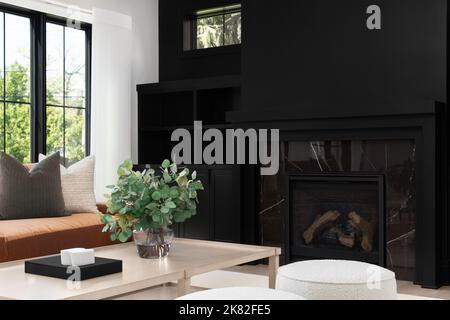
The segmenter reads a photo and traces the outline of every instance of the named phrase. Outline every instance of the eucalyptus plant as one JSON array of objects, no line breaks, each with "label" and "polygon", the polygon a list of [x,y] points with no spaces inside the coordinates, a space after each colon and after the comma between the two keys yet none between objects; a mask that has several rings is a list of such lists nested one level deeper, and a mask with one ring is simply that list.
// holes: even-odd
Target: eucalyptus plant
[{"label": "eucalyptus plant", "polygon": [[161,231],[175,223],[182,223],[197,214],[198,191],[204,190],[202,182],[197,179],[197,174],[194,170],[191,174],[188,168],[179,169],[175,163],[165,160],[160,167],[160,176],[152,168],[141,172],[133,171],[133,165],[131,161],[126,161],[118,168],[118,180],[117,185],[107,187],[113,191],[108,197],[107,208],[107,213],[101,216],[102,222],[105,226],[102,232],[111,232],[111,241],[127,242],[132,235],[133,230],[142,231]]}]

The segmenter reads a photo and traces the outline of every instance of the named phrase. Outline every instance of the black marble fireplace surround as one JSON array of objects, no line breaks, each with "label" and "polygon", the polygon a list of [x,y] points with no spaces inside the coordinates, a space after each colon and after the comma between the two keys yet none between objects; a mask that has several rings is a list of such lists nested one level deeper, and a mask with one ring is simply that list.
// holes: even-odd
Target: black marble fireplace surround
[{"label": "black marble fireplace surround", "polygon": [[[260,244],[282,246],[284,263],[296,260],[319,258],[335,258],[352,259],[377,263],[395,271],[399,279],[412,281],[427,288],[437,288],[449,282],[448,216],[447,211],[447,138],[445,106],[435,102],[415,102],[410,104],[401,102],[382,105],[366,105],[365,116],[336,114],[326,118],[323,114],[290,112],[276,115],[271,112],[235,112],[228,115],[229,120],[238,128],[280,128],[280,170],[277,176],[260,177],[257,184],[259,203],[258,227]],[[374,248],[369,253],[361,248],[361,233],[355,236],[356,245],[351,250],[333,242],[336,238],[336,225],[345,230],[347,236],[353,232],[346,227],[350,212],[356,212],[369,220],[373,217],[384,217],[382,221],[372,223],[376,228],[373,242]],[[318,242],[317,238],[310,246],[305,245],[304,231],[319,216],[334,210],[339,211],[341,221],[328,226],[319,232],[328,242]],[[323,189],[325,181],[329,181],[329,195],[318,190]],[[319,182],[323,184],[315,192],[313,184]],[[350,181],[359,181],[360,185],[348,186]],[[294,216],[299,214],[310,215],[300,219]],[[346,187],[335,185],[345,181]],[[379,181],[376,187],[369,182]]]}]

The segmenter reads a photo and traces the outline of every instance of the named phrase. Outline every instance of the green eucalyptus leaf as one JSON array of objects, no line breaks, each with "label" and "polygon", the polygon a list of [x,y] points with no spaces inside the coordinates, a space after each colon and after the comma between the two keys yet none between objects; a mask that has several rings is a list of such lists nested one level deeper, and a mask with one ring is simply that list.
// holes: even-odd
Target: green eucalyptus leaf
[{"label": "green eucalyptus leaf", "polygon": [[169,160],[164,160],[162,164],[162,168],[164,169],[168,169],[170,167],[171,163]]},{"label": "green eucalyptus leaf", "polygon": [[153,211],[157,209],[158,208],[158,204],[153,202],[149,204],[145,207],[151,211]]},{"label": "green eucalyptus leaf", "polygon": [[158,201],[161,200],[162,196],[161,193],[162,192],[156,191],[152,194],[152,198],[154,201]]},{"label": "green eucalyptus leaf", "polygon": [[189,194],[189,198],[192,199],[196,199],[197,197],[197,192],[195,191],[191,191]]},{"label": "green eucalyptus leaf", "polygon": [[117,172],[117,174],[121,177],[125,176],[126,174],[126,170],[122,167],[120,167]]},{"label": "green eucalyptus leaf", "polygon": [[165,172],[163,175],[164,181],[166,183],[171,183],[172,181],[172,177],[168,174],[170,173]]},{"label": "green eucalyptus leaf", "polygon": [[186,187],[189,183],[189,181],[187,177],[185,176],[181,177],[180,176],[177,180],[178,185],[181,187]]},{"label": "green eucalyptus leaf", "polygon": [[132,171],[133,167],[133,162],[130,160],[126,160],[125,162],[124,160],[123,167],[129,171]]},{"label": "green eucalyptus leaf", "polygon": [[169,201],[165,203],[165,206],[170,209],[175,209],[177,207],[175,203],[173,201]]},{"label": "green eucalyptus leaf", "polygon": [[161,213],[166,214],[168,214],[170,212],[170,208],[169,208],[165,206],[161,208]]},{"label": "green eucalyptus leaf", "polygon": [[126,236],[129,238],[131,237],[133,233],[132,232],[131,228],[126,228],[123,232],[125,235]]},{"label": "green eucalyptus leaf", "polygon": [[175,211],[174,217],[174,221],[177,223],[182,223],[186,221],[187,219],[187,217],[184,211],[177,211],[176,213]]},{"label": "green eucalyptus leaf", "polygon": [[140,222],[139,222],[134,225],[134,229],[138,231],[143,230],[144,230],[143,227],[142,223]]},{"label": "green eucalyptus leaf", "polygon": [[121,232],[118,237],[118,240],[123,243],[129,242],[128,241],[130,237],[125,233],[125,232]]},{"label": "green eucalyptus leaf", "polygon": [[202,182],[198,181],[195,182],[190,185],[194,190],[204,190],[204,188]]},{"label": "green eucalyptus leaf", "polygon": [[170,197],[170,187],[166,185],[167,186],[164,186],[161,190],[161,197],[162,199],[166,199]]},{"label": "green eucalyptus leaf", "polygon": [[176,189],[172,188],[169,193],[169,197],[173,199],[178,198],[179,196],[179,191],[175,188]]}]

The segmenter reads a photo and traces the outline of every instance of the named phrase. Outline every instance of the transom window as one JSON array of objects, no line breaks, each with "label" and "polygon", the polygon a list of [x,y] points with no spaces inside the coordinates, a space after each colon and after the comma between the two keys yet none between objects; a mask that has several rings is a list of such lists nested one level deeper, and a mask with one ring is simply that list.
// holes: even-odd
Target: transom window
[{"label": "transom window", "polygon": [[241,4],[237,4],[218,8],[213,8],[197,11],[186,20],[185,25],[184,50],[190,50],[214,48],[241,44]]}]

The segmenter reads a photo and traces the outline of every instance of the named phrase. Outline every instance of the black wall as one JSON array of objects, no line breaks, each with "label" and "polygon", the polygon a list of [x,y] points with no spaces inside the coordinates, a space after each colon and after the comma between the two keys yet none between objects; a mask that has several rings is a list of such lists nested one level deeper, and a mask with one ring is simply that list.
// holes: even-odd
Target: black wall
[{"label": "black wall", "polygon": [[208,49],[196,53],[190,52],[185,54],[182,49],[182,21],[185,16],[201,9],[216,7],[232,4],[239,3],[240,0],[159,0],[159,20],[160,72],[160,81],[179,80],[193,78],[240,74],[241,56],[239,47],[227,48],[224,50]]},{"label": "black wall", "polygon": [[[243,38],[242,53],[243,105],[248,111],[266,109],[315,109],[315,113],[326,116],[337,100],[343,108],[365,109],[364,101],[411,100],[420,99],[446,101],[446,82],[447,4],[445,0],[313,0],[304,1],[292,0],[262,1],[258,0],[243,0]],[[380,5],[382,12],[382,30],[370,31],[366,28],[367,7],[373,4]]]}]

